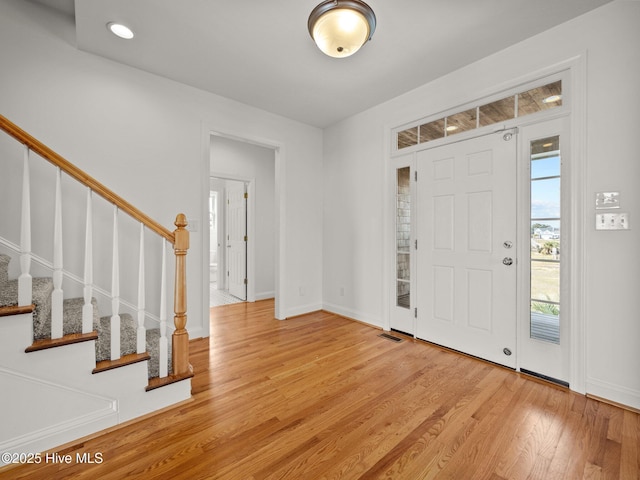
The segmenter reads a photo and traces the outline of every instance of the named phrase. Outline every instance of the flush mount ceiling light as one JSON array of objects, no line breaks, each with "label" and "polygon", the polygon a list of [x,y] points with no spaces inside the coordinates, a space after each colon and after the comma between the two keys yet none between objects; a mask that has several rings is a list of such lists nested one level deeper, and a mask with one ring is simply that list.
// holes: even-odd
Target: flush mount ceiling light
[{"label": "flush mount ceiling light", "polygon": [[134,35],[133,31],[128,27],[122,24],[114,22],[107,23],[107,28],[115,35],[121,38],[126,39],[133,39]]},{"label": "flush mount ceiling light", "polygon": [[321,3],[311,12],[308,22],[308,29],[311,36],[321,51],[327,55],[336,58],[342,58],[352,55],[362,47],[373,35],[376,25],[376,18],[372,9],[364,2],[357,0],[328,0]]}]

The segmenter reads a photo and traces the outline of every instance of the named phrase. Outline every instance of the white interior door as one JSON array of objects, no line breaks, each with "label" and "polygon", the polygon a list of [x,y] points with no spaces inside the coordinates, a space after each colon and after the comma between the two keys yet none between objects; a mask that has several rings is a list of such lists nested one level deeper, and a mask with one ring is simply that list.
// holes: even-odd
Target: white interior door
[{"label": "white interior door", "polygon": [[247,209],[244,183],[233,183],[227,189],[227,262],[228,284],[229,293],[234,296],[246,301],[246,261],[247,257],[246,228]]},{"label": "white interior door", "polygon": [[417,337],[504,365],[515,368],[516,324],[516,132],[502,132],[418,152],[416,161],[418,174],[417,193]]}]

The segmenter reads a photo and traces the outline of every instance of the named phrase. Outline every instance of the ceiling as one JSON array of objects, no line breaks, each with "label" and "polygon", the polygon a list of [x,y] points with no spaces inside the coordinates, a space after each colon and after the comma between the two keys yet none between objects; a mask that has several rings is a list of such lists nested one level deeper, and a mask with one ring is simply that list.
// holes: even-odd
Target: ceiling
[{"label": "ceiling", "polygon": [[[307,17],[320,0],[237,0],[233,1],[211,0],[32,0],[75,17],[77,44],[79,49],[308,124],[322,128],[404,93],[441,76],[611,1],[605,0],[367,0],[377,15],[377,27],[372,40],[353,56],[341,59],[328,58],[316,48],[307,30]],[[105,27],[110,21],[122,22],[131,27],[137,36],[127,42],[114,36]]]}]

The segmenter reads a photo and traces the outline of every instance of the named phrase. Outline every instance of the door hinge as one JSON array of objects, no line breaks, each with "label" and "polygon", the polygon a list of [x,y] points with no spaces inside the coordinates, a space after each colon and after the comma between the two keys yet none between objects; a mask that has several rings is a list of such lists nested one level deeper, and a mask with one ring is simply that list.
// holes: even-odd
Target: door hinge
[{"label": "door hinge", "polygon": [[246,191],[244,194],[244,198],[247,199],[248,199],[248,194]]},{"label": "door hinge", "polygon": [[248,283],[248,281],[245,277],[244,281],[244,285],[247,285]]},{"label": "door hinge", "polygon": [[415,248],[417,251],[418,247],[418,241],[416,238],[414,242],[415,244]]},{"label": "door hinge", "polygon": [[247,242],[248,242],[248,236],[245,235],[244,237],[244,241]]},{"label": "door hinge", "polygon": [[417,170],[415,171],[414,172],[414,178],[417,183],[418,178],[418,174]]},{"label": "door hinge", "polygon": [[417,318],[417,308],[418,307],[414,308],[414,318]]}]

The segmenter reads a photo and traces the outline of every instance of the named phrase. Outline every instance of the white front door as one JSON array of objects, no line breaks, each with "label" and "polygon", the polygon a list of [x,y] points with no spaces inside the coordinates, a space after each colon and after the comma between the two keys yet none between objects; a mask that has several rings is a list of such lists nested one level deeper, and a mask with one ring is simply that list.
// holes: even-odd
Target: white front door
[{"label": "white front door", "polygon": [[415,166],[418,172],[417,191],[417,317],[417,337],[515,369],[516,326],[516,132],[502,132],[418,152]]},{"label": "white front door", "polygon": [[245,184],[237,182],[227,188],[227,261],[228,289],[230,294],[245,301],[246,299],[246,260],[247,256],[246,243],[246,214],[247,210],[245,192]]}]

